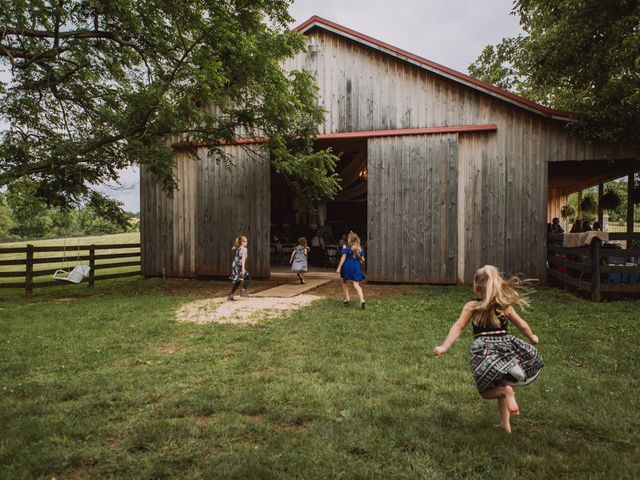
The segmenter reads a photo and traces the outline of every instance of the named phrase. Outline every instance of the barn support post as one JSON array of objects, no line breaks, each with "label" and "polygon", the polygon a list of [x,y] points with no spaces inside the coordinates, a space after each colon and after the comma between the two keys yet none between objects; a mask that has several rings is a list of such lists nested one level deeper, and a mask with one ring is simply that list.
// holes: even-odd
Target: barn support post
[{"label": "barn support post", "polygon": [[600,270],[601,250],[602,241],[598,238],[594,238],[591,243],[592,276],[591,283],[591,297],[592,301],[601,302]]},{"label": "barn support post", "polygon": [[603,229],[603,209],[601,205],[601,200],[604,193],[604,185],[605,184],[601,183],[598,186],[598,207],[597,220],[600,225],[600,228]]},{"label": "barn support post", "polygon": [[580,219],[581,221],[582,219],[582,211],[581,207],[582,199],[582,190],[579,190],[578,193],[577,205],[577,209],[576,220]]},{"label": "barn support post", "polygon": [[[634,173],[633,171],[629,173],[627,180],[627,201],[626,224],[626,233],[633,233],[634,229],[634,205],[631,200],[632,192],[634,184]],[[627,249],[632,249],[632,239],[628,237],[627,244]]]}]

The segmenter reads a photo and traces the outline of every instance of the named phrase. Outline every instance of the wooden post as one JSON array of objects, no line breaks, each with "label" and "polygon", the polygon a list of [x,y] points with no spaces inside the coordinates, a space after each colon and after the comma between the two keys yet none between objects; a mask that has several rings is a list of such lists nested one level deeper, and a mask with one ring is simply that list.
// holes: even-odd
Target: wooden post
[{"label": "wooden post", "polygon": [[600,225],[601,230],[603,230],[603,210],[601,206],[601,199],[604,193],[604,185],[605,184],[601,183],[598,186],[598,207],[597,220]]},{"label": "wooden post", "polygon": [[90,266],[89,276],[88,287],[94,287],[95,275],[95,246],[96,245],[92,244],[89,249],[89,268]]},{"label": "wooden post", "polygon": [[26,295],[30,298],[33,294],[33,265],[34,253],[32,244],[28,244],[26,252],[26,258],[25,281]]},{"label": "wooden post", "polygon": [[600,281],[600,265],[601,255],[600,257],[601,249],[601,240],[597,238],[594,238],[591,243],[592,274],[591,285],[591,297],[592,301],[599,302],[601,301]]},{"label": "wooden post", "polygon": [[579,192],[578,190],[577,209],[576,220],[580,219],[582,222],[581,213],[582,191],[581,189]]},{"label": "wooden post", "polygon": [[[630,172],[628,176],[627,193],[627,208],[626,223],[627,221],[626,229],[627,233],[633,233],[634,227],[634,205],[631,199],[632,190],[634,182],[634,173]],[[627,240],[627,249],[632,249],[632,240],[630,236]]]}]

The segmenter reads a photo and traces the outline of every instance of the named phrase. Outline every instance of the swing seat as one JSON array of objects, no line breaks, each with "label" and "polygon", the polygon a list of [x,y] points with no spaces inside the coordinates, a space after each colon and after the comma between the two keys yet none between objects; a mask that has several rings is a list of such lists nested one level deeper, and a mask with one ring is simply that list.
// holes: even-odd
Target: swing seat
[{"label": "swing seat", "polygon": [[74,269],[70,271],[67,271],[63,269],[59,269],[53,274],[53,278],[57,280],[67,281],[71,283],[79,284],[84,278],[88,276],[91,269],[89,265],[76,265]]}]

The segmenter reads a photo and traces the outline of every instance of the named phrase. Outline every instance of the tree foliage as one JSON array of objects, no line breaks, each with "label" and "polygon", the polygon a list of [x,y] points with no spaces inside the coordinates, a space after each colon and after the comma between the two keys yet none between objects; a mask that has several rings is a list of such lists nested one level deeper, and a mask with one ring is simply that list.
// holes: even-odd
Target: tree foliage
[{"label": "tree foliage", "polygon": [[123,212],[121,202],[93,193],[90,198],[76,207],[50,207],[36,195],[37,183],[28,177],[11,184],[4,195],[0,193],[0,241],[11,240],[110,234],[127,232],[137,229],[138,221],[132,221],[133,215]]},{"label": "tree foliage", "polygon": [[184,0],[176,3],[157,0],[60,0],[56,2],[36,0],[11,1],[0,0],[0,63],[9,73],[9,80],[0,84],[0,119],[10,127],[0,134],[0,187],[28,176],[35,182],[37,196],[61,205],[92,197],[91,185],[116,180],[120,169],[140,163],[161,180],[169,191],[176,186],[173,170],[175,155],[172,143],[209,145],[209,154],[225,158],[220,143],[237,141],[238,132],[247,137],[269,137],[274,166],[314,186],[314,194],[330,196],[336,192],[335,159],[329,152],[313,153],[311,142],[299,139],[314,135],[325,114],[316,101],[317,89],[311,75],[297,70],[287,75],[279,63],[304,48],[303,37],[285,28],[291,20],[287,9],[292,0]]},{"label": "tree foliage", "polygon": [[512,13],[518,15],[525,34],[514,38],[505,38],[497,46],[488,46],[469,68],[470,73],[480,79],[507,89],[545,105],[571,112],[576,121],[574,127],[583,134],[598,140],[640,143],[640,3],[636,0],[516,0]]}]

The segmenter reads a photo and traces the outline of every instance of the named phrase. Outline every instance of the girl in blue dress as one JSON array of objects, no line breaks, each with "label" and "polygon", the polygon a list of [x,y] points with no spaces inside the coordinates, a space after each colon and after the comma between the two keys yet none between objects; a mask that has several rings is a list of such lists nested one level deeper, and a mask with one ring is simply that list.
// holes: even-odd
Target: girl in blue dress
[{"label": "girl in blue dress", "polygon": [[307,241],[305,237],[300,237],[295,248],[293,250],[290,259],[289,263],[291,264],[291,271],[296,273],[299,279],[301,284],[304,284],[304,274],[308,269],[308,263],[307,258],[308,254]]},{"label": "girl in blue dress", "polygon": [[361,247],[358,235],[353,232],[349,232],[347,239],[347,244],[342,247],[341,254],[341,258],[336,271],[342,279],[342,284],[345,296],[344,304],[350,304],[350,298],[348,286],[348,281],[353,282],[353,286],[357,293],[360,301],[360,308],[365,310],[365,302],[363,292],[359,282],[365,279],[362,269],[365,259],[364,252]]}]

